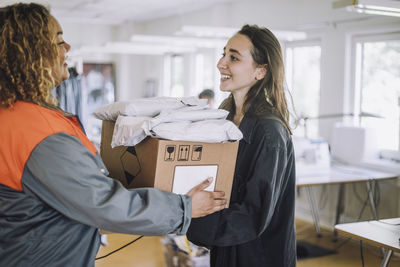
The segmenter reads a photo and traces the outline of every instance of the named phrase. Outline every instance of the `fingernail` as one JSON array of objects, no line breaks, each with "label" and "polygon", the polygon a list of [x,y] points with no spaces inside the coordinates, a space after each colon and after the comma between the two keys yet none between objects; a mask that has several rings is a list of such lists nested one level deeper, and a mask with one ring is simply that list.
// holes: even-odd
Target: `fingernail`
[{"label": "fingernail", "polygon": [[212,179],[214,178],[210,177],[207,179],[209,182],[212,182]]}]

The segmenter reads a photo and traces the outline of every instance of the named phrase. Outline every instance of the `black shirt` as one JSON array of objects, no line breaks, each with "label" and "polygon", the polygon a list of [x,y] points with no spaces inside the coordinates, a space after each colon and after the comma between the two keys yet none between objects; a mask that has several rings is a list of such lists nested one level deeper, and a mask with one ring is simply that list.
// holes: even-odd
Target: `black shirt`
[{"label": "black shirt", "polygon": [[240,141],[230,204],[229,208],[202,218],[193,219],[187,234],[189,240],[196,244],[211,248],[211,266],[221,267],[262,266],[296,266],[296,243],[294,217],[295,203],[295,163],[293,147],[291,138],[286,129],[278,120],[271,118],[258,118],[244,116],[239,128],[243,133],[244,138]]}]

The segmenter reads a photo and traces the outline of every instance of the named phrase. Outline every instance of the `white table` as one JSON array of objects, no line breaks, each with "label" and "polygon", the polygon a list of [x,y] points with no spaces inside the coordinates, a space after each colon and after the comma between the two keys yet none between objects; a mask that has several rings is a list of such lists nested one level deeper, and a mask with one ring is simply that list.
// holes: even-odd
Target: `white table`
[{"label": "white table", "polygon": [[341,224],[335,226],[335,228],[338,232],[349,236],[366,242],[375,245],[385,248],[384,257],[381,263],[381,267],[385,267],[388,265],[393,252],[393,251],[400,252],[400,218],[391,218],[393,219],[377,220],[360,222]]},{"label": "white table", "polygon": [[[399,174],[397,174],[386,172],[378,171],[362,167],[338,164],[332,164],[325,174],[314,174],[310,173],[306,175],[296,177],[296,187],[306,187],[308,195],[315,227],[318,235],[320,235],[319,215],[312,191],[311,186],[317,185],[338,184],[340,185],[339,189],[338,196],[335,220],[335,225],[339,223],[340,216],[344,210],[343,202],[344,194],[344,186],[346,183],[365,182],[368,195],[373,216],[376,221],[379,217],[377,212],[372,190],[372,182],[376,180],[391,179],[399,177]],[[334,239],[336,242],[337,235],[336,230],[334,233]]]}]

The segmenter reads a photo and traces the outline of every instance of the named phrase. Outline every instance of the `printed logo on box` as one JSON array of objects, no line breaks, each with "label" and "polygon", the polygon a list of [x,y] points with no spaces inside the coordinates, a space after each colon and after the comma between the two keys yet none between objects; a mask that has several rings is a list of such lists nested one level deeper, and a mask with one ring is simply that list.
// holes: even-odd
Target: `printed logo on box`
[{"label": "printed logo on box", "polygon": [[202,145],[193,145],[192,154],[191,160],[194,161],[199,161],[201,160],[202,152],[203,148]]},{"label": "printed logo on box", "polygon": [[180,161],[187,161],[189,160],[190,146],[191,145],[180,145],[179,147],[178,156],[177,160]]},{"label": "printed logo on box", "polygon": [[164,159],[166,161],[174,161],[175,157],[176,147],[175,145],[167,145],[166,147]]}]

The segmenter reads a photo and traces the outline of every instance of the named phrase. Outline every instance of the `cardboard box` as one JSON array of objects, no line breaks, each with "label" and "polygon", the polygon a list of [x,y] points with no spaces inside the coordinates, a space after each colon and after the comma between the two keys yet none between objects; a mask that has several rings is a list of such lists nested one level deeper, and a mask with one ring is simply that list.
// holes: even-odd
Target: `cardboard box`
[{"label": "cardboard box", "polygon": [[238,146],[238,141],[234,142],[218,143],[209,143],[163,140],[162,139],[148,138],[143,141],[134,147],[122,146],[111,148],[111,143],[114,127],[114,122],[108,121],[103,121],[101,141],[101,156],[106,166],[110,173],[109,176],[120,181],[126,188],[153,187],[165,191],[182,194],[186,194],[189,189],[203,181],[210,176],[214,177],[213,184],[207,189],[213,191],[224,191],[229,204]]}]

